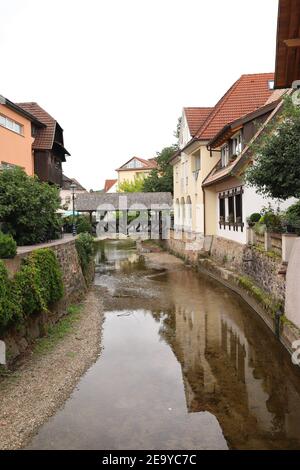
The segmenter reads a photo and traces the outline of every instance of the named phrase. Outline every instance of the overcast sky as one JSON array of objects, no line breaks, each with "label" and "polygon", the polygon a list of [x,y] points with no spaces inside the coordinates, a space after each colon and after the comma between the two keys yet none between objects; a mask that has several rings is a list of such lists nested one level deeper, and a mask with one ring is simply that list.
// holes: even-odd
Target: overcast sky
[{"label": "overcast sky", "polygon": [[1,70],[0,93],[12,101],[36,101],[58,120],[64,131],[65,145],[71,154],[64,166],[64,173],[77,179],[89,189],[102,189],[105,179],[116,177],[115,169],[134,155],[146,158],[154,157],[156,152],[174,142],[173,134],[183,106],[212,106],[242,73],[274,72],[275,60],[275,47],[278,0],[123,0],[0,0],[0,36]]}]

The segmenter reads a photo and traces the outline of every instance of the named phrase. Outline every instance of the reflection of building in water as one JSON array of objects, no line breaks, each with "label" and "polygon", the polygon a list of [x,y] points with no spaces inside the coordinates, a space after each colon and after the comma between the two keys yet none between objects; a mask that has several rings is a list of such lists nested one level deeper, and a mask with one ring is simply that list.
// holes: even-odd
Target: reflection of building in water
[{"label": "reflection of building in water", "polygon": [[182,368],[187,407],[189,412],[209,411],[216,416],[228,441],[233,447],[244,448],[270,448],[294,446],[300,446],[300,431],[299,427],[300,417],[300,400],[299,377],[295,377],[291,370],[291,377],[298,380],[296,389],[289,376],[283,375],[283,371],[290,370],[282,357],[279,346],[256,318],[251,318],[251,313],[243,312],[238,302],[223,290],[214,296],[211,286],[205,285],[206,280],[200,280],[192,273],[186,273],[171,274],[171,284],[174,290],[173,300],[175,304],[173,321],[168,320],[168,327],[172,324],[175,330],[166,332],[163,327],[162,332],[171,346]]}]

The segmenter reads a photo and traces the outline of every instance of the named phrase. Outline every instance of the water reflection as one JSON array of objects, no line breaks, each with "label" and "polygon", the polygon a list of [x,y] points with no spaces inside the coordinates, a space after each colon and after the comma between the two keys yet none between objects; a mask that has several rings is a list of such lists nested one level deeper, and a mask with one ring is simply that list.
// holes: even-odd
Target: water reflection
[{"label": "water reflection", "polygon": [[300,382],[299,371],[292,366],[288,355],[252,311],[233,298],[222,288],[209,281],[190,272],[177,272],[168,275],[168,283],[174,304],[173,308],[162,314],[162,326],[159,334],[168,342],[181,365],[185,390],[187,411],[194,413],[207,410],[216,416],[222,428],[229,445],[234,448],[300,448]]},{"label": "water reflection", "polygon": [[292,365],[289,357],[267,328],[248,307],[230,292],[211,280],[183,267],[164,269],[151,266],[138,256],[132,243],[107,242],[100,244],[97,256],[98,273],[95,285],[108,288],[104,301],[107,310],[104,328],[103,352],[96,363],[81,380],[77,389],[61,410],[43,426],[30,448],[145,449],[223,449],[228,447],[236,449],[300,449],[300,373]]}]

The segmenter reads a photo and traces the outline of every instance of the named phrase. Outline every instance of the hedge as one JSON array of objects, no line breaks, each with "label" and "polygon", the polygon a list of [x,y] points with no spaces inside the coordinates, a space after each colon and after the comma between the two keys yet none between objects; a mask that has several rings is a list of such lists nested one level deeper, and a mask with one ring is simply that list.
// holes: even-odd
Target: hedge
[{"label": "hedge", "polygon": [[13,258],[16,256],[17,250],[17,245],[15,241],[12,236],[8,234],[4,234],[4,233],[0,231],[0,258]]},{"label": "hedge", "polygon": [[40,249],[31,253],[28,257],[24,259],[21,268],[12,280],[8,279],[8,274],[3,262],[0,262],[0,329],[3,330],[11,324],[17,324],[30,315],[43,311],[47,311],[50,306],[61,298],[64,292],[61,269],[53,251],[49,249]]},{"label": "hedge", "polygon": [[18,294],[17,290],[16,290],[14,281],[9,279],[7,270],[3,262],[0,259],[0,331],[2,332],[9,324],[17,322],[22,319],[22,311],[20,305]]},{"label": "hedge", "polygon": [[93,258],[94,252],[94,240],[92,236],[88,233],[81,233],[76,239],[75,243],[81,266],[84,275],[86,275],[89,264]]}]

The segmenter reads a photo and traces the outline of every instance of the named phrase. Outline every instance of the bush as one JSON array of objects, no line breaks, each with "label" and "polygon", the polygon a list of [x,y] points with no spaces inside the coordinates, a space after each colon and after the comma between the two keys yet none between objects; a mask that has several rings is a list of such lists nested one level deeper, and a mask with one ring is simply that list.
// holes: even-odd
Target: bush
[{"label": "bush", "polygon": [[60,218],[57,212],[60,206],[59,188],[39,181],[36,177],[27,176],[25,172],[19,168],[13,168],[0,171],[0,218],[2,222],[2,230],[6,233],[11,234],[19,245],[34,244],[44,242],[58,237],[60,233]]},{"label": "bush", "polygon": [[84,274],[84,276],[87,272],[87,269],[89,265],[89,264],[93,258],[94,252],[94,242],[93,238],[90,234],[86,233],[82,233],[77,237],[75,242],[76,248],[79,258],[81,267]]},{"label": "bush", "polygon": [[275,212],[271,205],[262,209],[262,215],[259,220],[255,225],[255,231],[260,234],[264,233],[266,231],[276,233],[280,233],[284,232],[283,227],[282,215],[279,211],[279,209]]},{"label": "bush", "polygon": [[300,201],[298,201],[298,202],[289,207],[286,211],[284,215],[284,220],[287,227],[287,229],[291,230],[299,234],[300,230]]},{"label": "bush", "polygon": [[16,287],[20,297],[22,309],[25,316],[42,311],[47,311],[49,306],[60,299],[63,295],[63,285],[62,276],[59,264],[52,250],[48,249],[40,249],[35,251],[27,258],[24,261],[19,272],[15,276]]},{"label": "bush", "polygon": [[36,313],[47,310],[47,305],[45,301],[45,291],[43,287],[42,279],[40,271],[33,266],[25,262],[22,266],[19,272],[16,273],[15,280],[17,292],[19,293],[22,311],[24,312],[24,316],[29,316],[34,313]]},{"label": "bush", "polygon": [[[83,215],[77,215],[76,214],[75,219],[76,230],[78,234],[83,233],[92,233],[92,226],[88,217]],[[63,219],[64,231],[67,233],[72,233],[73,225],[73,216],[68,216]]]},{"label": "bush", "polygon": [[259,221],[261,217],[261,214],[259,213],[252,213],[249,218],[249,221],[253,223],[255,223]]},{"label": "bush", "polygon": [[4,233],[0,232],[0,258],[13,258],[16,256],[17,250],[17,245],[12,236],[7,234],[2,234]]},{"label": "bush", "polygon": [[3,331],[10,323],[19,321],[22,317],[22,314],[18,297],[17,296],[17,292],[15,289],[14,283],[9,279],[7,270],[3,262],[0,260],[0,331]]},{"label": "bush", "polygon": [[261,214],[259,213],[252,213],[247,219],[248,226],[250,227],[254,227],[257,222],[259,222],[260,218],[261,218]]},{"label": "bush", "polygon": [[92,226],[88,218],[84,216],[79,216],[77,219],[76,224],[76,228],[77,234],[86,233],[92,234]]}]

